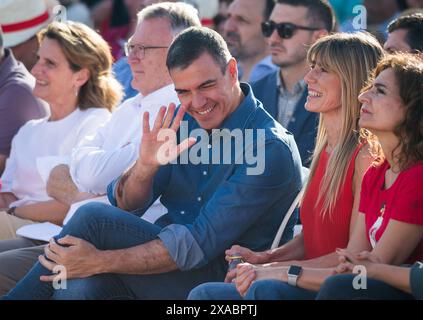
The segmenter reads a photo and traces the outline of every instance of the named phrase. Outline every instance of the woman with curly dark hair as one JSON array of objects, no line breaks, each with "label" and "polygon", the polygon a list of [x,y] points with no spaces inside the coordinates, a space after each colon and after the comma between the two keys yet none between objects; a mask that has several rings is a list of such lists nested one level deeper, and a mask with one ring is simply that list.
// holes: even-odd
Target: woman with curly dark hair
[{"label": "woman with curly dark hair", "polygon": [[[395,288],[405,288],[410,286],[382,282],[383,278],[369,263],[378,263],[394,265],[423,261],[423,86],[423,61],[415,56],[407,54],[400,54],[385,57],[378,65],[374,72],[374,80],[358,98],[362,104],[359,125],[377,135],[385,158],[368,170],[363,179],[360,204],[360,211],[366,215],[361,227],[368,238],[363,240],[363,252],[359,254],[344,250],[339,251],[342,263],[337,267],[337,272],[358,270],[357,266],[366,267],[367,275],[373,279],[367,279],[367,290],[354,290],[353,285],[354,275],[338,275],[328,278],[321,288],[318,299],[412,299],[411,295]],[[388,250],[372,250],[376,246],[388,248],[392,254],[387,254]],[[423,280],[413,280],[419,283]],[[388,236],[395,233],[395,237]]]}]

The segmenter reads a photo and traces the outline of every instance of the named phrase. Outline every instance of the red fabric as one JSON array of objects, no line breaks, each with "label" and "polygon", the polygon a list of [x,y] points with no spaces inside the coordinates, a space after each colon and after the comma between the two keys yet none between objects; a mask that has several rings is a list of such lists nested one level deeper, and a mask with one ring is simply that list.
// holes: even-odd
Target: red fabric
[{"label": "red fabric", "polygon": [[355,166],[355,159],[361,147],[360,145],[355,151],[350,162],[344,184],[338,198],[334,211],[330,213],[326,213],[324,217],[322,215],[322,202],[315,204],[318,198],[320,187],[327,165],[329,158],[329,154],[325,151],[322,152],[314,175],[305,194],[300,210],[300,215],[303,228],[305,255],[305,259],[310,259],[318,257],[334,252],[336,248],[345,248],[349,240],[350,225],[352,209],[354,201],[353,190],[353,178]]},{"label": "red fabric", "polygon": [[1,26],[3,33],[14,32],[32,28],[41,24],[48,20],[49,16],[48,12],[47,11],[42,14],[32,19],[16,23],[10,24],[5,24],[1,25]]},{"label": "red fabric", "polygon": [[109,45],[110,46],[112,55],[115,61],[122,57],[124,53],[123,47],[125,42],[127,41],[129,29],[129,24],[121,26],[115,27],[111,27],[109,22],[107,19],[102,25],[100,33]]},{"label": "red fabric", "polygon": [[[388,224],[390,219],[412,224],[423,225],[423,161],[400,173],[391,187],[387,189],[384,189],[385,172],[390,168],[389,163],[386,161],[378,167],[370,167],[363,178],[360,202],[359,211],[365,214],[366,228],[367,238],[370,242],[369,231],[379,216],[381,208],[384,205],[383,221],[375,236],[377,242],[380,239]],[[406,263],[412,263],[423,259],[423,239],[419,244]]]}]

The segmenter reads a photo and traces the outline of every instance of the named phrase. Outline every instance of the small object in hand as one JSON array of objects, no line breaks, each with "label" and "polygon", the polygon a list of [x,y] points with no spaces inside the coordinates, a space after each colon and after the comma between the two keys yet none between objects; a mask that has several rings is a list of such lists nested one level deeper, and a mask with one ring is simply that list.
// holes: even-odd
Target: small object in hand
[{"label": "small object in hand", "polygon": [[228,270],[232,270],[232,269],[236,268],[237,265],[241,263],[244,263],[244,261],[241,255],[237,253],[233,254],[234,255],[229,256],[229,265]]}]

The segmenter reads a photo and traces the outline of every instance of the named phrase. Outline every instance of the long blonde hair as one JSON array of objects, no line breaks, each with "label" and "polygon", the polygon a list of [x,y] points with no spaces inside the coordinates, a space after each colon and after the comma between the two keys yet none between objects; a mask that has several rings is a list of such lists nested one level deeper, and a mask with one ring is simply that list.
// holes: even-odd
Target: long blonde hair
[{"label": "long blonde hair", "polygon": [[[328,162],[327,167],[320,186],[319,194],[316,204],[321,203],[323,210],[322,215],[332,212],[335,206],[344,182],[352,156],[360,141],[358,123],[360,108],[358,96],[362,87],[366,84],[371,72],[383,54],[383,49],[377,40],[369,34],[360,32],[352,34],[338,33],[321,38],[310,48],[307,59],[312,65],[316,63],[330,72],[334,72],[339,77],[341,84],[341,130],[338,144],[334,148]],[[319,159],[327,144],[327,133],[320,115],[315,148],[311,165],[309,182],[315,173]]]},{"label": "long blonde hair", "polygon": [[113,59],[108,44],[100,35],[90,28],[81,23],[73,22],[59,22],[55,21],[50,24],[38,34],[40,41],[46,38],[56,40],[59,44],[72,70],[78,71],[84,68],[88,69],[90,76],[88,80],[80,89],[78,96],[78,107],[82,110],[93,107],[98,108],[106,108],[111,111],[120,101],[123,93],[122,87],[115,78],[111,70]]}]

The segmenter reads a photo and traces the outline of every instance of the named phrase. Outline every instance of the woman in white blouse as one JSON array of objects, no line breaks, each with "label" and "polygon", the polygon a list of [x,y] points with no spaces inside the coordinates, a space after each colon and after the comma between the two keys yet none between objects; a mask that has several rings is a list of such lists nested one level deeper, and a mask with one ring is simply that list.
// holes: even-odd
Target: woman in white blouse
[{"label": "woman in white blouse", "polygon": [[[108,45],[96,32],[83,24],[70,22],[53,22],[39,34],[41,44],[38,54],[39,60],[31,71],[37,81],[33,94],[49,103],[52,114],[47,118],[30,121],[23,126],[13,139],[10,157],[6,163],[6,168],[2,176],[2,188],[0,195],[0,219],[0,240],[15,238],[17,228],[34,222],[51,222],[61,226],[69,206],[47,196],[46,183],[51,169],[61,163],[67,163],[71,152],[85,136],[92,135],[110,118],[110,111],[117,105],[122,95],[121,87],[115,79],[111,71],[112,59]],[[17,247],[32,246],[29,239],[19,238],[13,240]]]}]

